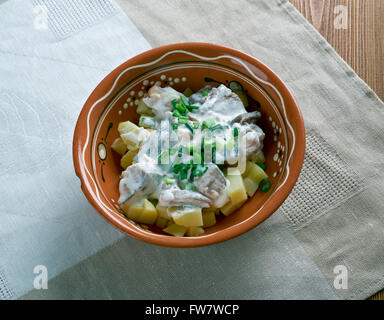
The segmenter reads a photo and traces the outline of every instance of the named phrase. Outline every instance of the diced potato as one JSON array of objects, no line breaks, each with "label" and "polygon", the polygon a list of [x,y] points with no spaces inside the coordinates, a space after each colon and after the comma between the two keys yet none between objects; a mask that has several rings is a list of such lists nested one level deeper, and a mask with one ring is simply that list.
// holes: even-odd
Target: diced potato
[{"label": "diced potato", "polygon": [[179,225],[187,227],[193,227],[202,226],[203,224],[202,213],[201,208],[185,208],[182,210],[177,210],[171,213],[174,222]]},{"label": "diced potato", "polygon": [[246,170],[244,174],[244,177],[248,177],[254,181],[257,185],[264,179],[268,178],[268,176],[263,169],[256,164],[248,160]]},{"label": "diced potato", "polygon": [[241,177],[240,172],[234,173],[236,172],[232,172],[232,174],[228,174],[227,177],[228,181],[229,179],[230,184],[228,192],[232,204],[235,205],[242,202],[247,199],[247,195],[242,176]]},{"label": "diced potato", "polygon": [[204,229],[200,227],[189,227],[187,230],[186,235],[190,237],[195,237],[200,235],[204,233]]},{"label": "diced potato", "polygon": [[246,177],[244,178],[243,179],[244,185],[248,196],[251,197],[254,195],[258,188],[258,184],[255,183],[251,178],[247,177]]},{"label": "diced potato", "polygon": [[255,163],[263,163],[265,162],[265,158],[264,154],[262,150],[260,150],[260,151],[253,156],[252,155],[251,161]]},{"label": "diced potato", "polygon": [[183,237],[186,232],[188,228],[184,226],[182,226],[175,224],[170,224],[167,228],[163,229],[163,231],[169,234],[180,237]]},{"label": "diced potato", "polygon": [[144,204],[143,201],[139,201],[130,205],[124,203],[120,205],[121,209],[123,210],[125,214],[128,218],[138,222],[137,219],[141,214],[144,208]]},{"label": "diced potato", "polygon": [[156,209],[152,203],[149,200],[145,199],[144,202],[144,209],[142,213],[139,218],[139,222],[149,224],[154,224],[157,218],[158,214]]},{"label": "diced potato", "polygon": [[215,215],[216,210],[214,209],[208,208],[210,209],[203,209],[202,215],[203,223],[203,227],[208,227],[212,226],[216,224],[216,213]]},{"label": "diced potato", "polygon": [[158,216],[155,223],[157,227],[158,227],[162,229],[166,227],[168,223],[169,220],[166,219],[160,216]]},{"label": "diced potato", "polygon": [[133,163],[133,160],[134,158],[137,154],[137,150],[130,150],[121,158],[120,163],[122,168],[125,169]]},{"label": "diced potato", "polygon": [[118,130],[120,134],[120,135],[125,134],[131,132],[138,133],[139,131],[139,127],[135,125],[135,124],[130,121],[126,121],[124,122],[120,122],[118,126]]},{"label": "diced potato", "polygon": [[161,206],[157,205],[156,207],[159,217],[163,217],[161,218],[169,220],[171,219],[168,213],[168,207]]},{"label": "diced potato", "polygon": [[150,132],[143,128],[141,128],[137,127],[139,128],[138,132],[134,131],[132,131],[125,133],[121,134],[121,137],[124,142],[127,145],[128,149],[133,150],[138,149],[143,141],[149,136]]},{"label": "diced potato", "polygon": [[186,97],[190,97],[194,92],[189,88],[187,88],[183,93],[184,96]]},{"label": "diced potato", "polygon": [[143,115],[152,116],[154,115],[151,108],[150,108],[141,100],[139,100],[138,105],[136,112],[139,114]]},{"label": "diced potato", "polygon": [[127,149],[127,147],[126,145],[121,138],[122,137],[117,137],[119,138],[115,139],[111,146],[112,149],[122,156],[126,153]]},{"label": "diced potato", "polygon": [[127,145],[128,149],[133,150],[138,149],[143,141],[149,136],[149,131],[143,128],[137,126],[133,123],[129,121],[124,121],[126,122],[120,122],[118,126],[118,130],[120,134],[120,136],[124,143]]},{"label": "diced potato", "polygon": [[231,202],[227,203],[225,206],[220,209],[222,213],[226,216],[230,215],[232,213],[239,208],[244,204],[246,200],[243,200],[243,201],[236,204],[234,204]]},{"label": "diced potato", "polygon": [[135,222],[149,224],[154,224],[158,216],[157,211],[153,204],[149,201],[149,200],[145,199],[142,201],[140,201],[136,203],[129,205],[122,204],[121,207],[125,213],[127,217],[135,221]]}]

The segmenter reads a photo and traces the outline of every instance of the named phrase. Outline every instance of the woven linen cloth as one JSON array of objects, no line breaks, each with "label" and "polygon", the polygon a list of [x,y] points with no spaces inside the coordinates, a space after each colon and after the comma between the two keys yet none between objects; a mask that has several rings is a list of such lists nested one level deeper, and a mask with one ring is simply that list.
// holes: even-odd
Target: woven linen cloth
[{"label": "woven linen cloth", "polygon": [[[384,114],[383,104],[372,91],[342,60],[327,43],[287,1],[270,0],[246,1],[173,0],[169,1],[132,0],[118,2],[152,46],[184,41],[207,41],[232,46],[256,57],[276,71],[292,90],[303,112],[307,129],[307,151],[302,173],[294,190],[283,206],[261,225],[247,233],[230,241],[204,248],[178,249],[156,247],[126,237],[105,248],[50,280],[48,290],[33,290],[22,298],[76,298],[239,299],[360,299],[368,297],[384,287],[384,197],[383,178],[384,132],[383,128]],[[348,288],[335,287],[337,266],[344,266],[348,272]],[[49,271],[54,265],[55,256],[46,262]],[[4,272],[4,284],[8,275]],[[93,225],[84,234],[92,231]],[[61,258],[59,247],[56,253]],[[58,36],[52,29],[52,36]]]},{"label": "woven linen cloth", "polygon": [[[49,290],[34,290],[23,298],[57,298],[204,299],[362,299],[368,297],[384,287],[384,181],[383,177],[384,135],[384,106],[374,93],[333,50],[330,46],[298,12],[288,1],[272,0],[234,1],[192,0],[119,0],[119,4],[152,46],[188,41],[201,41],[218,43],[239,49],[256,57],[271,67],[290,87],[303,112],[307,130],[307,150],[302,173],[294,190],[282,207],[261,225],[247,233],[230,241],[209,247],[190,249],[159,248],[125,237],[51,280]],[[347,287],[337,286],[339,265],[347,269]]]},{"label": "woven linen cloth", "polygon": [[11,299],[19,297],[34,288],[35,266],[46,266],[50,278],[124,236],[96,214],[81,192],[79,180],[74,174],[72,155],[72,139],[77,117],[88,96],[99,82],[114,68],[127,59],[149,48],[148,43],[116,4],[108,0],[88,0],[66,1],[56,0],[38,1],[10,0],[0,5],[0,204],[0,299]]}]

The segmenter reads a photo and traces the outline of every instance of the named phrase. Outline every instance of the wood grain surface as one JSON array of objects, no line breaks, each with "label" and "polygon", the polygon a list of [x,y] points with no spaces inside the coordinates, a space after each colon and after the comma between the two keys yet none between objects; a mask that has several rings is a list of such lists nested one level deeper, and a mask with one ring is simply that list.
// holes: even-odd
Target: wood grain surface
[{"label": "wood grain surface", "polygon": [[[384,101],[384,0],[289,0],[312,24],[335,49],[338,53],[376,93]],[[336,6],[346,6],[347,18],[347,22],[346,29],[341,28],[339,29],[335,28],[334,23],[341,13],[339,10],[335,14]],[[370,298],[376,300],[384,300],[384,290]]]}]

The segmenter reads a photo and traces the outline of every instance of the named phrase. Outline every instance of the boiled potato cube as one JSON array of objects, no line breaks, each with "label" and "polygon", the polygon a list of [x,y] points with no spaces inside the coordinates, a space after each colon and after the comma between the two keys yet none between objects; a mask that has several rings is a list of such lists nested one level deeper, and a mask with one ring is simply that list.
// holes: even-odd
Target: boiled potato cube
[{"label": "boiled potato cube", "polygon": [[133,204],[129,205],[122,204],[121,207],[126,214],[127,217],[139,223],[154,224],[156,220],[158,215],[156,209],[152,203],[149,200],[145,199],[143,201],[139,201]]},{"label": "boiled potato cube", "polygon": [[139,114],[143,115],[152,116],[154,115],[151,108],[149,108],[141,99],[138,103],[137,110],[135,111]]},{"label": "boiled potato cube", "polygon": [[258,188],[258,184],[255,183],[251,178],[247,177],[246,176],[243,180],[246,191],[248,196],[251,197],[254,195]]},{"label": "boiled potato cube", "polygon": [[156,226],[162,229],[166,227],[169,220],[166,219],[160,216],[158,216],[155,223]]},{"label": "boiled potato cube", "polygon": [[139,218],[138,217],[139,221],[138,222],[149,224],[154,224],[157,218],[158,214],[156,209],[152,203],[149,200],[145,199],[144,202],[144,208]]},{"label": "boiled potato cube", "polygon": [[201,208],[185,208],[181,210],[177,210],[171,213],[174,222],[178,225],[184,226],[187,227],[193,227],[202,226],[203,224],[202,216],[202,212]]},{"label": "boiled potato cube", "polygon": [[175,224],[170,224],[167,228],[163,229],[163,231],[169,234],[180,237],[183,237],[186,232],[188,228],[184,226],[182,226]]},{"label": "boiled potato cube", "polygon": [[228,174],[227,177],[228,181],[229,180],[230,184],[228,192],[232,204],[235,205],[247,199],[247,195],[242,176],[241,177],[240,172],[237,172],[237,174]]},{"label": "boiled potato cube", "polygon": [[162,219],[170,220],[171,218],[168,213],[168,207],[164,207],[164,206],[157,205],[156,207],[159,217],[164,218]]},{"label": "boiled potato cube", "polygon": [[187,230],[186,235],[190,237],[195,237],[200,235],[204,233],[204,229],[200,227],[189,227]]},{"label": "boiled potato cube", "polygon": [[138,127],[138,132],[134,131],[130,131],[126,133],[124,133],[120,135],[123,141],[127,145],[128,149],[133,150],[139,149],[139,148],[142,143],[142,142],[146,140],[150,134],[150,131],[141,127]]},{"label": "boiled potato cube", "polygon": [[251,161],[255,163],[263,163],[265,162],[265,158],[264,154],[262,150],[261,150],[258,152],[253,156],[252,155]]},{"label": "boiled potato cube", "polygon": [[137,219],[141,214],[144,208],[144,205],[143,201],[139,201],[137,202],[129,205],[125,203],[124,203],[120,205],[121,209],[123,210],[125,214],[128,218],[138,222]]},{"label": "boiled potato cube", "polygon": [[124,122],[120,122],[118,126],[118,130],[120,134],[120,135],[125,134],[131,132],[138,133],[139,131],[139,127],[135,125],[135,124],[130,121],[126,121]]},{"label": "boiled potato cube", "polygon": [[120,163],[122,168],[125,169],[133,163],[133,160],[137,154],[137,150],[130,150],[121,158]]},{"label": "boiled potato cube", "polygon": [[246,200],[243,200],[243,201],[236,204],[233,204],[231,201],[225,205],[225,206],[220,209],[222,213],[226,216],[230,215],[232,213],[239,208],[244,204]]},{"label": "boiled potato cube", "polygon": [[216,224],[216,214],[215,212],[216,210],[210,208],[208,209],[203,209],[202,215],[203,223],[203,227],[208,227],[212,226]]},{"label": "boiled potato cube", "polygon": [[115,139],[111,146],[112,149],[122,156],[126,153],[127,149],[127,147],[126,145],[121,138],[120,136],[119,138]]},{"label": "boiled potato cube", "polygon": [[263,169],[256,164],[252,162],[248,161],[247,164],[246,170],[244,174],[244,177],[247,177],[251,179],[258,185],[264,179],[268,178],[268,176]]}]

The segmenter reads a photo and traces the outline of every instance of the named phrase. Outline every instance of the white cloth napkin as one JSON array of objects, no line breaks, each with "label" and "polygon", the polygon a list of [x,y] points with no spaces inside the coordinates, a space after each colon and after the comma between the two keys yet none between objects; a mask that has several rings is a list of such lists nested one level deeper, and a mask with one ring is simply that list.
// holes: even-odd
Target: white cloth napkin
[{"label": "white cloth napkin", "polygon": [[0,299],[15,298],[33,288],[35,265],[46,265],[50,278],[124,236],[100,217],[93,209],[82,194],[79,181],[74,173],[71,150],[74,127],[79,113],[86,99],[98,83],[113,69],[127,59],[149,48],[148,44],[128,18],[114,2],[109,0],[37,1],[10,0],[0,6],[0,222]]}]

